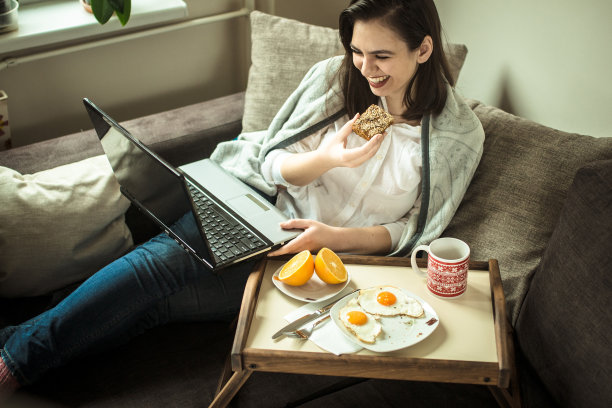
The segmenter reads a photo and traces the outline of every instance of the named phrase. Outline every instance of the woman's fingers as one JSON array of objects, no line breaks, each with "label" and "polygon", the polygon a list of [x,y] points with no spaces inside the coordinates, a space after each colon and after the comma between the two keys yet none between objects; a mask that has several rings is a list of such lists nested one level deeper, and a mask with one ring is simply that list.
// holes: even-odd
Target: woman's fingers
[{"label": "woman's fingers", "polygon": [[383,139],[385,135],[379,134],[372,138],[366,143],[359,147],[351,149],[347,149],[345,152],[346,156],[346,161],[347,165],[356,167],[371,158],[379,149]]},{"label": "woman's fingers", "polygon": [[[302,237],[303,233],[297,237],[292,240],[288,243],[277,249],[268,253],[268,256],[276,256],[291,253],[296,253],[300,251],[302,244],[300,237]],[[280,223],[280,227],[283,229],[301,229],[306,230],[309,225],[308,220],[298,219],[290,219],[290,220]]]},{"label": "woman's fingers", "polygon": [[313,222],[312,220],[304,219],[291,219],[284,222],[280,223],[281,228],[284,229],[300,229],[304,230],[311,226]]},{"label": "woman's fingers", "polygon": [[352,126],[354,122],[358,119],[359,115],[359,113],[357,113],[352,119],[345,123],[337,134],[341,141],[342,140],[345,144],[348,137],[352,132]]},{"label": "woman's fingers", "polygon": [[310,249],[304,247],[303,239],[301,238],[302,234],[281,247],[275,250],[268,253],[268,256],[276,256],[286,254],[296,253],[300,252],[305,249]]},{"label": "woman's fingers", "polygon": [[326,225],[313,220],[305,219],[292,219],[280,224],[281,228],[286,229],[301,229],[305,231],[294,239],[277,250],[268,253],[268,256],[274,256],[292,253],[297,253],[307,249],[312,251],[320,248],[321,244],[318,238],[323,238],[325,234],[321,231],[325,231]]},{"label": "woman's fingers", "polygon": [[326,162],[330,163],[330,167],[357,167],[372,157],[378,150],[385,136],[385,133],[376,135],[364,144],[358,147],[346,149],[348,137],[352,134],[352,125],[359,116],[357,113],[352,119],[345,123],[339,131],[334,136],[324,140],[318,149],[320,153],[321,157],[325,158]]}]

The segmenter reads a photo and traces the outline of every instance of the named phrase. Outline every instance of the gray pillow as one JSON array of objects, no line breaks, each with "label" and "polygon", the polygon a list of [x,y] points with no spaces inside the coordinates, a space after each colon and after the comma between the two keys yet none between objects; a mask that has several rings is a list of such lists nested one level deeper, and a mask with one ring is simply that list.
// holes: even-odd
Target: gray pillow
[{"label": "gray pillow", "polygon": [[0,167],[0,194],[2,201],[0,208],[0,297],[14,297],[35,296],[49,293],[86,278],[103,266],[126,252],[133,244],[131,234],[123,219],[130,202],[122,195],[105,155],[87,159],[25,176],[7,167]]},{"label": "gray pillow", "polygon": [[481,121],[485,131],[484,151],[480,164],[459,208],[443,235],[457,237],[467,242],[472,249],[471,258],[475,260],[487,260],[492,257],[498,260],[508,307],[514,324],[532,276],[538,265],[558,219],[570,185],[577,170],[587,163],[597,160],[612,159],[612,138],[598,138],[559,131],[507,113],[497,108],[470,101],[471,106]]},{"label": "gray pillow", "polygon": [[[254,131],[267,129],[274,116],[288,97],[300,83],[306,73],[315,63],[336,55],[343,55],[344,51],[337,30],[308,24],[293,20],[270,15],[254,10],[250,17],[251,24],[252,60],[245,97],[245,106],[242,126],[244,132]],[[452,75],[457,78],[465,60],[467,48],[460,44],[449,44],[447,49]]]},{"label": "gray pillow", "polygon": [[517,324],[517,338],[523,352],[557,402],[564,406],[587,407],[607,407],[612,401],[612,355],[611,351],[612,303],[612,249],[612,160],[591,163],[578,171],[570,190],[558,223],[536,271],[521,309]]}]

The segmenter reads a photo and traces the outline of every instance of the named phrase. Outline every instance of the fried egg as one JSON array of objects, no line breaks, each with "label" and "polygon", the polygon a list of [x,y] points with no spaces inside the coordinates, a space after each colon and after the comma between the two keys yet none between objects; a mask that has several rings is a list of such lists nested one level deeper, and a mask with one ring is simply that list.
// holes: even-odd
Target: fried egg
[{"label": "fried egg", "polygon": [[351,299],[339,312],[339,319],[348,330],[360,340],[370,344],[375,343],[377,337],[382,331],[382,326],[377,321],[375,317],[365,312],[359,305],[356,299]]},{"label": "fried egg", "polygon": [[424,315],[424,310],[421,304],[415,299],[406,295],[401,289],[391,286],[382,286],[361,290],[358,297],[358,303],[366,312],[378,316],[383,316],[387,317],[401,315],[417,318]]}]

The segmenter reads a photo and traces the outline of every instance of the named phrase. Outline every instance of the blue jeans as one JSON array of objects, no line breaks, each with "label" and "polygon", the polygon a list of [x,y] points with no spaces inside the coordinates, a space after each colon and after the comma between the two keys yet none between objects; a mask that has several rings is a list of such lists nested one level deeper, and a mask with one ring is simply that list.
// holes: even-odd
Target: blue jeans
[{"label": "blue jeans", "polygon": [[[166,234],[160,234],[102,269],[93,275],[55,307],[18,326],[13,326],[0,330],[0,354],[8,367],[22,385],[33,383],[49,370],[63,365],[71,360],[87,353],[96,352],[121,344],[150,328],[170,322],[185,321],[229,320],[238,312],[247,277],[254,265],[254,261],[244,262],[216,273],[210,271],[188,254]],[[184,217],[177,221],[177,226],[189,234],[198,234],[192,217]],[[206,247],[202,241],[202,251]]]}]

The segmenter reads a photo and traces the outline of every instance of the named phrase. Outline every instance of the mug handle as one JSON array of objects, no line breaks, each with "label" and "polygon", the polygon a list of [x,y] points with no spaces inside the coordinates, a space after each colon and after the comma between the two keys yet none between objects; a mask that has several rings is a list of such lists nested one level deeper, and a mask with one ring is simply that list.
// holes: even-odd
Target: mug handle
[{"label": "mug handle", "polygon": [[418,251],[423,250],[429,253],[429,246],[427,245],[418,245],[413,251],[411,257],[411,265],[414,271],[419,274],[425,274],[420,269],[417,264],[416,260],[416,256]]}]

